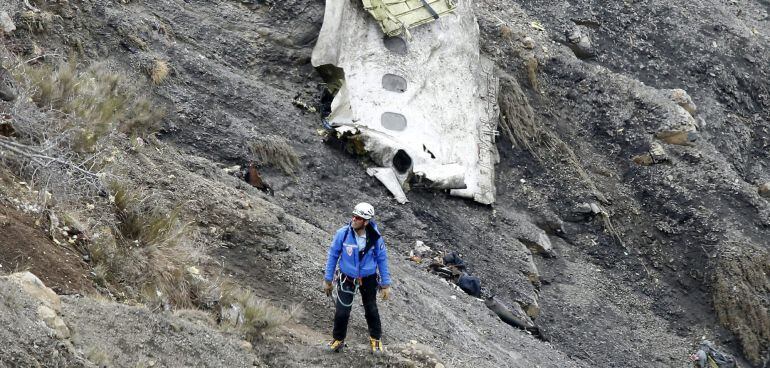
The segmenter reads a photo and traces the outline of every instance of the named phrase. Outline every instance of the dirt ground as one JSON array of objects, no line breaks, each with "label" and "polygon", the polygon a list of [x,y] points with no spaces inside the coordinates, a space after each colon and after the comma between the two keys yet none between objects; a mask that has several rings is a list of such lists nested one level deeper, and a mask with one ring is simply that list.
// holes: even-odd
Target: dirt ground
[{"label": "dirt ground", "polygon": [[[49,54],[78,50],[81,61],[102,60],[136,78],[168,111],[157,143],[119,154],[120,174],[152,192],[160,207],[181,203],[218,269],[276,303],[301,303],[306,312],[299,322],[253,347],[267,366],[413,366],[566,367],[686,367],[688,356],[704,336],[738,357],[744,366],[766,367],[770,358],[770,327],[759,324],[768,310],[765,286],[770,273],[746,275],[726,254],[737,245],[766,256],[770,204],[756,192],[759,185],[770,180],[770,93],[766,65],[770,65],[768,11],[766,1],[703,1],[680,4],[649,0],[612,4],[596,1],[558,2],[481,0],[474,5],[482,35],[480,50],[497,64],[501,76],[521,88],[521,99],[532,108],[540,141],[528,149],[500,135],[496,205],[483,206],[437,192],[412,190],[407,205],[398,205],[376,180],[365,175],[366,158],[352,156],[322,138],[320,115],[295,106],[294,100],[318,104],[323,81],[310,65],[310,53],[323,18],[323,0],[292,0],[247,6],[237,1],[133,1],[126,4],[97,0],[45,5],[56,15],[46,35],[20,31],[4,38],[6,46],[22,54],[36,46]],[[321,356],[317,350],[328,336],[333,307],[319,290],[325,253],[332,233],[346,222],[351,206],[360,201],[372,202],[388,245],[394,277],[394,301],[381,304],[388,354],[381,361],[364,354],[365,322],[357,310],[353,314],[349,353]],[[477,299],[469,297],[405,258],[418,239],[436,250],[459,252],[487,289],[507,305],[527,305],[536,301],[541,313],[535,320],[547,342],[502,323]],[[40,238],[35,266],[63,293],[85,291],[81,256],[53,244],[19,214],[6,207],[2,212],[22,238]],[[248,144],[267,133],[289,138],[301,161],[295,177],[267,165],[258,169],[275,194],[266,194],[225,173],[223,168],[249,163]],[[686,145],[668,144],[655,135],[670,128],[682,110],[666,91],[684,88],[698,109],[690,115],[697,128]],[[168,80],[156,86],[147,82],[146,66],[159,57],[172,67]],[[526,246],[533,232],[545,232],[554,246],[554,258],[534,253]],[[576,27],[590,38],[592,56],[576,55],[565,36]],[[654,144],[662,144],[666,160],[647,166],[636,164],[631,158],[648,153]],[[731,297],[750,299],[755,309],[734,316],[724,309]],[[48,251],[52,259],[71,257],[62,276],[46,275]],[[714,285],[721,279],[749,292],[732,297]],[[578,208],[592,202],[605,212],[585,217]],[[2,268],[20,255],[2,251]],[[530,260],[537,266],[537,283],[528,274]]]}]

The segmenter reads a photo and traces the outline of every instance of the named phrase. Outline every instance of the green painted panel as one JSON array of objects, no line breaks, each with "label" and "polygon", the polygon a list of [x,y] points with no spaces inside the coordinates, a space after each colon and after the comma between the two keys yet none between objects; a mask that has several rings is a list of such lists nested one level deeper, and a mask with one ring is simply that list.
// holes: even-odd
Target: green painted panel
[{"label": "green painted panel", "polygon": [[[384,33],[390,36],[396,36],[409,29],[424,24],[429,23],[435,20],[431,11],[427,8],[422,0],[362,0],[364,7],[379,23]],[[425,0],[439,17],[451,12],[457,7],[453,0]]]}]

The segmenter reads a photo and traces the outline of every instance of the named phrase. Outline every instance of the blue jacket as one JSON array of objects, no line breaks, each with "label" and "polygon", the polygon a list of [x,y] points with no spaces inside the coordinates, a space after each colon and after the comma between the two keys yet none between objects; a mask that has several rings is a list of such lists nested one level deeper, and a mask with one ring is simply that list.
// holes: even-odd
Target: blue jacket
[{"label": "blue jacket", "polygon": [[387,253],[384,241],[374,221],[370,220],[366,229],[368,250],[362,254],[365,249],[359,249],[355,237],[354,231],[349,224],[341,228],[337,231],[329,248],[325,276],[325,281],[332,281],[335,269],[338,263],[341,272],[353,278],[365,277],[375,274],[379,268],[380,286],[389,286],[391,282],[388,265]]}]

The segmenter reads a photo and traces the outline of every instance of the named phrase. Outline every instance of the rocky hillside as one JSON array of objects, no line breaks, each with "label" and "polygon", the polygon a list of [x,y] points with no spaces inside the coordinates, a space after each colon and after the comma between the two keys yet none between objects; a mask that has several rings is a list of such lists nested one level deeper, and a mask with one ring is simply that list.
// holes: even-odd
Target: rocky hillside
[{"label": "rocky hillside", "polygon": [[[228,367],[232,366],[561,367],[684,367],[701,338],[709,338],[748,368],[770,365],[770,86],[770,5],[764,0],[673,2],[646,0],[610,3],[586,0],[568,2],[480,0],[473,4],[481,32],[480,50],[498,66],[501,114],[496,204],[487,207],[417,187],[402,206],[364,169],[372,163],[326,133],[321,122],[323,80],[310,64],[310,54],[323,19],[323,0],[252,1],[140,0],[33,0],[0,4],[1,56],[0,147],[1,154],[0,225],[7,235],[0,242],[0,317],[4,326],[0,366]],[[394,282],[393,300],[380,303],[387,352],[379,358],[367,354],[364,314],[353,310],[347,351],[341,355],[320,353],[330,333],[333,304],[321,291],[322,268],[331,234],[347,221],[350,208],[359,201],[372,202],[388,245]],[[483,304],[407,258],[419,240],[435,252],[458,252],[489,294],[520,320],[539,327],[536,335],[505,324]],[[260,182],[241,180],[250,162],[260,173]]]}]

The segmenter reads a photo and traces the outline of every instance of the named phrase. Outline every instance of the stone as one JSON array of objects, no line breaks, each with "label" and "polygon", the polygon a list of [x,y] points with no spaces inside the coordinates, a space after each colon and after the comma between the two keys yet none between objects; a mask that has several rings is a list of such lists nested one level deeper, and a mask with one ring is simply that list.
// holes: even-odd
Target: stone
[{"label": "stone", "polygon": [[223,307],[220,312],[222,323],[237,327],[243,324],[244,317],[242,308],[236,304],[232,304],[227,307]]},{"label": "stone", "polygon": [[52,290],[44,285],[42,281],[30,272],[26,271],[25,272],[17,273],[8,276],[9,280],[16,282],[21,285],[23,290],[32,297],[53,310],[57,313],[61,311],[61,302],[59,296]]},{"label": "stone", "polygon": [[536,319],[539,315],[541,309],[538,304],[538,303],[534,302],[536,303],[532,303],[525,306],[524,309],[527,315],[528,316],[533,319]]},{"label": "stone", "polygon": [[654,163],[653,159],[649,153],[644,153],[646,154],[639,155],[632,157],[632,161],[638,165],[645,166],[649,166],[653,164]]},{"label": "stone", "polygon": [[657,142],[653,142],[650,146],[649,153],[654,163],[659,163],[668,160],[668,157],[662,145]]},{"label": "stone", "polygon": [[251,351],[253,348],[252,344],[249,342],[245,340],[243,340],[239,342],[239,346],[245,351]]},{"label": "stone", "polygon": [[2,11],[1,13],[0,11],[0,29],[2,29],[4,33],[8,34],[16,30],[16,27],[12,19],[6,11]]},{"label": "stone", "polygon": [[587,28],[576,26],[570,30],[566,31],[565,34],[567,44],[577,57],[583,59],[595,56],[595,52]]},{"label": "stone", "polygon": [[424,242],[417,240],[414,247],[413,254],[419,257],[425,257],[431,252],[431,248],[425,245]]},{"label": "stone", "polygon": [[651,166],[649,165],[660,163],[668,160],[668,157],[666,153],[661,144],[657,142],[653,142],[650,146],[649,152],[641,155],[635,156],[632,159],[636,164],[644,166]]},{"label": "stone", "polygon": [[765,198],[770,198],[770,182],[769,182],[762,184],[758,189],[758,191],[759,195]]},{"label": "stone", "polygon": [[434,367],[435,368],[444,368],[445,366],[441,363],[436,363]]},{"label": "stone", "polygon": [[39,305],[37,312],[38,316],[49,328],[53,330],[53,336],[58,339],[67,339],[71,336],[68,327],[56,311],[45,305]]},{"label": "stone", "polygon": [[523,47],[526,49],[534,49],[535,45],[535,43],[533,39],[531,37],[527,36],[523,38],[521,42]]},{"label": "stone", "polygon": [[669,91],[669,97],[680,106],[686,110],[690,115],[695,116],[697,108],[692,99],[687,92],[681,89],[673,89]]},{"label": "stone", "polygon": [[0,99],[10,102],[14,101],[16,98],[16,93],[13,78],[9,72],[4,68],[0,65]]}]

